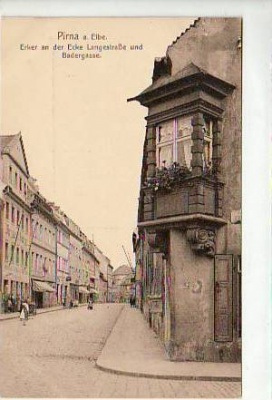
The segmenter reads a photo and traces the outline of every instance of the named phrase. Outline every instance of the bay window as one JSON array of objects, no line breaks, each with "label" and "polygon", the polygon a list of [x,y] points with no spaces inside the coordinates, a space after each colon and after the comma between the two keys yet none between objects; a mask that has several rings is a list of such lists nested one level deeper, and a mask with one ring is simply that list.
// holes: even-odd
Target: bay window
[{"label": "bay window", "polygon": [[[156,129],[157,167],[161,168],[164,167],[168,168],[175,162],[184,167],[191,169],[191,160],[192,156],[191,152],[191,148],[193,144],[192,139],[193,126],[191,125],[192,116],[184,116],[165,121],[159,124]],[[211,166],[212,154],[212,120],[208,118],[205,118],[205,124],[203,127],[204,137],[203,166],[206,167]]]}]

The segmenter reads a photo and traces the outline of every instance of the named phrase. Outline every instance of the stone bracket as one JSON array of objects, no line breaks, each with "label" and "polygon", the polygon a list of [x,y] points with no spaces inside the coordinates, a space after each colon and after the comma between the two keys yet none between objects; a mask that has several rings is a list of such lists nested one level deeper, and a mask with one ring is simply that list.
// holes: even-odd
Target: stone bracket
[{"label": "stone bracket", "polygon": [[214,230],[209,228],[195,227],[191,227],[187,229],[186,234],[188,242],[192,245],[191,246],[192,250],[198,253],[213,257],[215,253],[215,239],[216,235]]},{"label": "stone bracket", "polygon": [[153,231],[155,232],[148,232],[147,235],[147,240],[149,245],[153,252],[163,253],[166,254],[167,252],[167,237],[165,233],[166,232],[159,232]]}]

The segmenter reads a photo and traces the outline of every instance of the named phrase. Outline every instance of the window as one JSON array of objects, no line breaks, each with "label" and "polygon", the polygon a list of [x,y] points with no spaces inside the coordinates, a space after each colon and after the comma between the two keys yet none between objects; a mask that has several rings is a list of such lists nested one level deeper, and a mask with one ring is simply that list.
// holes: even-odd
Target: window
[{"label": "window", "polygon": [[11,165],[9,168],[9,183],[12,184],[13,184],[13,173]]},{"label": "window", "polygon": [[8,221],[9,217],[9,204],[10,203],[6,202],[6,218]]},{"label": "window", "polygon": [[15,182],[14,183],[17,190],[18,187],[18,175],[16,171],[15,174]]},{"label": "window", "polygon": [[17,210],[17,224],[19,227],[20,221],[20,211]]},{"label": "window", "polygon": [[9,258],[9,245],[6,241],[5,246],[5,261],[8,262]]},{"label": "window", "polygon": [[21,250],[21,264],[23,267],[24,263],[24,252],[25,251]]},{"label": "window", "polygon": [[12,205],[11,215],[11,219],[12,223],[15,223],[15,209]]},{"label": "window", "polygon": [[25,267],[29,266],[28,265],[28,262],[29,254],[27,251],[25,254]]},{"label": "window", "polygon": [[20,177],[19,184],[19,188],[21,192],[22,190],[22,178]]},{"label": "window", "polygon": [[40,226],[39,239],[42,240],[43,236],[43,227],[41,224]]},{"label": "window", "polygon": [[212,156],[212,133],[213,125],[212,120],[208,119],[206,119],[205,122],[205,126],[203,127],[204,131],[204,152],[203,150],[204,156],[204,167],[206,167],[207,168],[210,164],[211,166]]},{"label": "window", "polygon": [[12,245],[11,248],[11,258],[10,262],[14,261],[13,260],[14,254],[14,245]]},{"label": "window", "polygon": [[17,246],[16,251],[16,264],[19,265],[19,249]]},{"label": "window", "polygon": [[[189,168],[191,167],[191,148],[193,143],[192,138],[193,127],[191,123],[192,117],[190,116],[185,116],[163,122],[158,126],[156,134],[157,138],[157,165],[159,168],[164,167],[169,167],[173,162],[177,162],[180,165]],[[204,134],[204,141],[203,162],[204,166],[208,166],[212,158],[212,120],[206,118],[203,128]]]},{"label": "window", "polygon": [[24,221],[24,216],[22,213],[21,220],[21,225],[23,231],[24,229],[24,223],[25,219]]},{"label": "window", "polygon": [[28,194],[27,193],[27,187],[25,182],[24,184],[24,195]]},{"label": "window", "polygon": [[26,216],[25,221],[25,231],[28,232],[28,219]]}]

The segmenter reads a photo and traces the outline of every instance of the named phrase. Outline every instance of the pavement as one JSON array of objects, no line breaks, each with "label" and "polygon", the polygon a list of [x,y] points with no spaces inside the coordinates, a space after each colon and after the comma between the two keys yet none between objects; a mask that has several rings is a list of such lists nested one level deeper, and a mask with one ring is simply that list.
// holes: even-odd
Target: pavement
[{"label": "pavement", "polygon": [[[158,337],[148,325],[142,314],[138,309],[132,308],[125,304],[105,344],[101,353],[96,362],[96,367],[102,371],[122,375],[150,378],[176,380],[183,380],[241,382],[241,363],[235,363],[186,362],[174,362],[169,360],[165,351],[164,347]],[[56,311],[67,310],[62,306],[56,306],[37,310],[37,315]],[[0,314],[0,321],[19,318],[19,312],[7,314]],[[86,306],[86,304],[82,304],[78,306]]]},{"label": "pavement", "polygon": [[104,371],[123,375],[152,378],[160,379],[183,380],[218,381],[241,382],[241,363],[235,363],[188,362],[174,362],[169,360],[162,344],[158,337],[149,327],[140,311],[127,305],[123,309],[96,363],[97,368]]},{"label": "pavement", "polygon": [[[58,306],[49,307],[41,309],[37,309],[37,314],[42,314],[50,312],[58,311],[63,310],[67,310],[67,307],[63,307],[62,305],[58,305]],[[20,315],[20,313],[18,312],[11,312],[13,313],[8,313],[0,314],[0,321],[4,321],[14,319],[18,319]],[[79,308],[81,306],[88,306],[85,304],[79,304]]]}]

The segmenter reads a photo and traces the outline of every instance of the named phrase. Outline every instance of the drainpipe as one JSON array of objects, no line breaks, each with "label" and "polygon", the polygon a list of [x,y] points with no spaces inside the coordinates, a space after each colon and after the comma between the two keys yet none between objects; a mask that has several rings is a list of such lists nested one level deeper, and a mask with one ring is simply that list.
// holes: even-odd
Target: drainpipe
[{"label": "drainpipe", "polygon": [[164,267],[164,292],[165,290],[164,297],[164,305],[165,323],[165,330],[164,328],[165,336],[165,342],[168,338],[168,322],[167,305],[168,300],[167,285],[167,277],[166,273],[167,273],[166,263],[166,259],[164,257],[163,261]]}]

